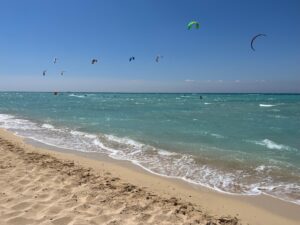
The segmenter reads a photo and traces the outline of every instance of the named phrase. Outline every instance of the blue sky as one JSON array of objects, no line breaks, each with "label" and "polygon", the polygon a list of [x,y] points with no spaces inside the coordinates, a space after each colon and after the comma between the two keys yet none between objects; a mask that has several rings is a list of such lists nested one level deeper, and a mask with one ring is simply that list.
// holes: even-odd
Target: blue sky
[{"label": "blue sky", "polygon": [[[53,91],[97,91],[156,92],[300,92],[300,1],[285,0],[202,0],[102,0],[29,0],[25,1],[13,0],[0,0],[0,90]],[[255,44],[257,50],[253,52],[250,48],[251,37],[258,33],[264,33],[268,36],[260,38]],[[192,20],[197,20],[202,25],[199,30],[186,30],[186,24]],[[90,61],[94,57],[99,59],[100,63],[91,66]],[[165,56],[159,63],[154,62],[157,54]],[[128,63],[129,56],[135,56],[136,61]],[[49,70],[47,76],[43,77],[41,72],[45,69]],[[54,56],[60,59],[56,65],[52,63]],[[67,71],[62,78],[59,74],[61,70]]]}]

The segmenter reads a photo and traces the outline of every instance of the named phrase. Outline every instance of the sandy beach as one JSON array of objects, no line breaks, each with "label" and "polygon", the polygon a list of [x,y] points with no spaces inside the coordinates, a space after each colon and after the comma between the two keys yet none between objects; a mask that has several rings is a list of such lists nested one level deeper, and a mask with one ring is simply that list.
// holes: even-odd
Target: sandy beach
[{"label": "sandy beach", "polygon": [[300,220],[300,206],[266,196],[244,197],[225,195],[203,188],[196,187],[179,181],[165,178],[148,173],[126,162],[117,163],[112,160],[102,158],[96,159],[91,155],[87,157],[69,152],[60,152],[33,146],[8,131],[0,130],[0,224],[30,225],[39,224],[48,225],[52,224],[56,225],[113,224],[188,224],[221,225],[256,224],[267,225],[298,224]]},{"label": "sandy beach", "polygon": [[0,70],[0,225],[246,225],[300,225],[300,83],[299,74],[300,0],[255,1],[202,1],[198,0],[146,1],[131,0],[99,1],[11,1],[1,1]]}]

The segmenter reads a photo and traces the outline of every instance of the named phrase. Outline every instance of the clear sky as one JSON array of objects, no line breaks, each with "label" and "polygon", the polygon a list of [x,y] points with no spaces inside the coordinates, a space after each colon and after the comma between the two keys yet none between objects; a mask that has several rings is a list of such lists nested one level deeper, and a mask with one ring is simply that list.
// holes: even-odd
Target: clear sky
[{"label": "clear sky", "polygon": [[[0,0],[0,90],[53,91],[103,91],[152,92],[300,92],[300,0],[163,0],[4,0]],[[255,42],[256,52],[250,49],[250,39],[257,33],[265,33],[268,37],[262,37]],[[188,31],[186,25],[191,20],[198,20],[202,28]],[[157,54],[165,57],[158,63],[154,62]],[[91,66],[90,60],[98,57],[99,63]],[[136,61],[128,63],[129,56],[135,56]],[[41,75],[44,69],[48,70],[46,78]],[[53,57],[58,57],[58,64],[53,64]],[[64,76],[58,75],[62,69],[66,71]]]}]

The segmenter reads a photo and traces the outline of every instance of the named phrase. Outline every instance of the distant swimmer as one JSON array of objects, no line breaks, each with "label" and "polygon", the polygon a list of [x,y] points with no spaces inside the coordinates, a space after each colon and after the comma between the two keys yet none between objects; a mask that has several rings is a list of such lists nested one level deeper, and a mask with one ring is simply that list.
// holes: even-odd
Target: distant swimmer
[{"label": "distant swimmer", "polygon": [[200,98],[202,101],[203,98],[200,94]]},{"label": "distant swimmer", "polygon": [[63,76],[66,71],[61,71],[60,75]]},{"label": "distant swimmer", "polygon": [[45,76],[47,71],[48,70],[44,70],[43,72],[43,76]]},{"label": "distant swimmer", "polygon": [[56,64],[58,60],[58,58],[54,58],[53,63]]},{"label": "distant swimmer", "polygon": [[95,64],[99,61],[97,59],[92,59],[91,64]]}]

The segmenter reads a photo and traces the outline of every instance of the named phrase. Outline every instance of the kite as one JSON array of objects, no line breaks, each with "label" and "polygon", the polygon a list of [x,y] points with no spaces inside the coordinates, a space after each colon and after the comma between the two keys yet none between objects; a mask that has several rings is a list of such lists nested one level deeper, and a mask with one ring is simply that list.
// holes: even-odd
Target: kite
[{"label": "kite", "polygon": [[159,62],[162,57],[163,59],[163,56],[158,55],[157,57],[156,55],[155,61],[158,63]]},{"label": "kite", "polygon": [[198,29],[200,28],[200,24],[196,21],[192,21],[190,22],[189,22],[187,26],[188,30],[190,30],[193,26],[197,29]]},{"label": "kite", "polygon": [[92,59],[91,64],[94,64],[98,62],[98,60],[96,59]]},{"label": "kite", "polygon": [[259,37],[262,36],[266,36],[266,34],[258,34],[254,36],[251,41],[251,48],[254,52],[255,50],[255,49],[253,45],[255,40]]}]

